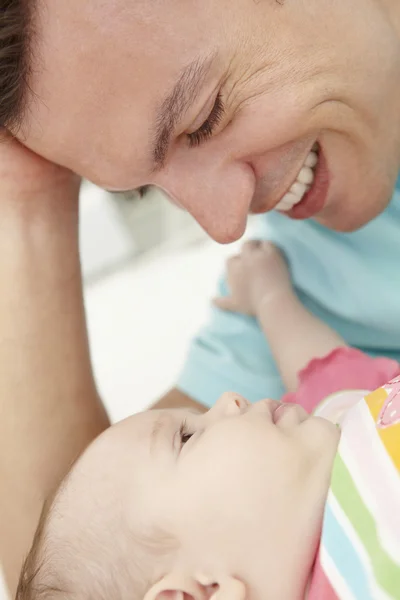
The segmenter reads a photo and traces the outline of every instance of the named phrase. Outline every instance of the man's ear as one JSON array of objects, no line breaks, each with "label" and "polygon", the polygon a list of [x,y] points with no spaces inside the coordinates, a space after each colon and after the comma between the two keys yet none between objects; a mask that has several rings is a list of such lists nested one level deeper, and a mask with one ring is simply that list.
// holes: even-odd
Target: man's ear
[{"label": "man's ear", "polygon": [[246,600],[247,595],[245,585],[239,580],[232,577],[224,577],[219,580],[213,580],[204,576],[194,577],[188,576],[182,573],[176,572],[167,575],[149,589],[143,600]]}]

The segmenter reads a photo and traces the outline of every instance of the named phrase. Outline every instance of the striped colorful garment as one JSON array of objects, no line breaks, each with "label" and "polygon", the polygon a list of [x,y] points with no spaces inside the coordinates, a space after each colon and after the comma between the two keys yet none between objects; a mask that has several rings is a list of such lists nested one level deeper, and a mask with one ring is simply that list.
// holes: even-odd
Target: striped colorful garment
[{"label": "striped colorful garment", "polygon": [[[320,546],[307,599],[314,600],[400,600],[400,376],[393,381],[360,399],[361,393],[353,392],[334,394],[316,410],[314,414],[335,419],[343,430],[334,466],[326,505]],[[341,419],[335,412],[340,405],[344,409],[346,397],[353,407],[345,411]]]}]

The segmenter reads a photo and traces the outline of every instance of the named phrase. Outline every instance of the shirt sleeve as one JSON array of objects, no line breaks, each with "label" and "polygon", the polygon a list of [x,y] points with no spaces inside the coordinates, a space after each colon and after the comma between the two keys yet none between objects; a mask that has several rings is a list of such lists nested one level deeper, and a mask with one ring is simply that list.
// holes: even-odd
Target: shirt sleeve
[{"label": "shirt sleeve", "polygon": [[[178,383],[178,388],[192,398],[210,407],[214,404],[221,394],[227,391],[233,391],[242,395],[252,402],[265,398],[280,399],[284,391],[282,383],[266,340],[255,319],[239,314],[226,312],[214,307],[212,307],[209,320],[192,342],[189,353]],[[219,293],[227,296],[227,287],[224,278],[219,284]]]},{"label": "shirt sleeve", "polygon": [[327,397],[337,392],[353,390],[376,390],[395,377],[400,373],[399,362],[383,357],[373,358],[361,351],[350,347],[341,347],[334,350],[325,357],[312,360],[299,374],[299,386],[295,393],[285,395],[282,401],[298,403],[310,413]]}]

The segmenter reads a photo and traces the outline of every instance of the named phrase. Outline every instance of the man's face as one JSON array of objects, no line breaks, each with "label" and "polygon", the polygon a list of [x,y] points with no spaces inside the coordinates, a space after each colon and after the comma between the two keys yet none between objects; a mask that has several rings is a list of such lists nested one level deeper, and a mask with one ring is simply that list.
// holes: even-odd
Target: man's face
[{"label": "man's face", "polygon": [[[379,2],[308,0],[298,2],[267,0],[119,0],[107,2],[72,0],[41,0],[38,9],[31,88],[34,94],[20,138],[30,148],[49,159],[71,169],[107,189],[126,190],[150,183],[162,187],[177,203],[189,211],[212,237],[222,242],[234,241],[243,233],[248,213],[272,210],[288,192],[283,208],[294,218],[315,217],[326,226],[340,230],[356,229],[377,215],[388,203],[400,163],[400,74],[397,67],[397,36],[390,24],[390,13]],[[317,142],[318,164],[308,154]],[[299,174],[306,161],[311,167]]]}]

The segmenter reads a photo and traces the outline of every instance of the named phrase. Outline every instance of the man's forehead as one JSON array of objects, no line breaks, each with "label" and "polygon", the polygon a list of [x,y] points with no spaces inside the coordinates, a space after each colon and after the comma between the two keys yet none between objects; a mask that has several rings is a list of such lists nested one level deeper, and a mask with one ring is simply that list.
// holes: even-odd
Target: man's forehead
[{"label": "man's forehead", "polygon": [[209,61],[209,56],[201,56],[197,48],[181,50],[181,41],[171,39],[167,49],[165,39],[163,52],[158,51],[164,34],[150,36],[140,31],[141,27],[133,20],[129,39],[123,42],[124,35],[112,30],[100,36],[98,29],[82,24],[82,30],[60,26],[72,18],[67,9],[61,9],[61,14],[53,21],[50,17],[42,23],[41,42],[35,61],[31,84],[33,95],[24,130],[27,146],[43,156],[68,168],[107,189],[127,189],[150,183],[155,161],[162,164],[174,127],[195,97]]},{"label": "man's forehead", "polygon": [[104,2],[98,2],[98,0],[87,0],[83,3],[79,0],[70,0],[66,2],[62,0],[41,0],[37,6],[36,14],[43,23],[48,23],[58,15],[60,23],[66,25],[70,22],[76,27],[84,24],[93,28],[109,31],[111,25],[120,25],[121,29],[128,26],[130,20],[145,24],[157,20],[162,12],[166,10],[168,3],[168,11],[173,10],[175,2],[171,0],[153,0],[149,2],[145,0],[116,0]]}]

